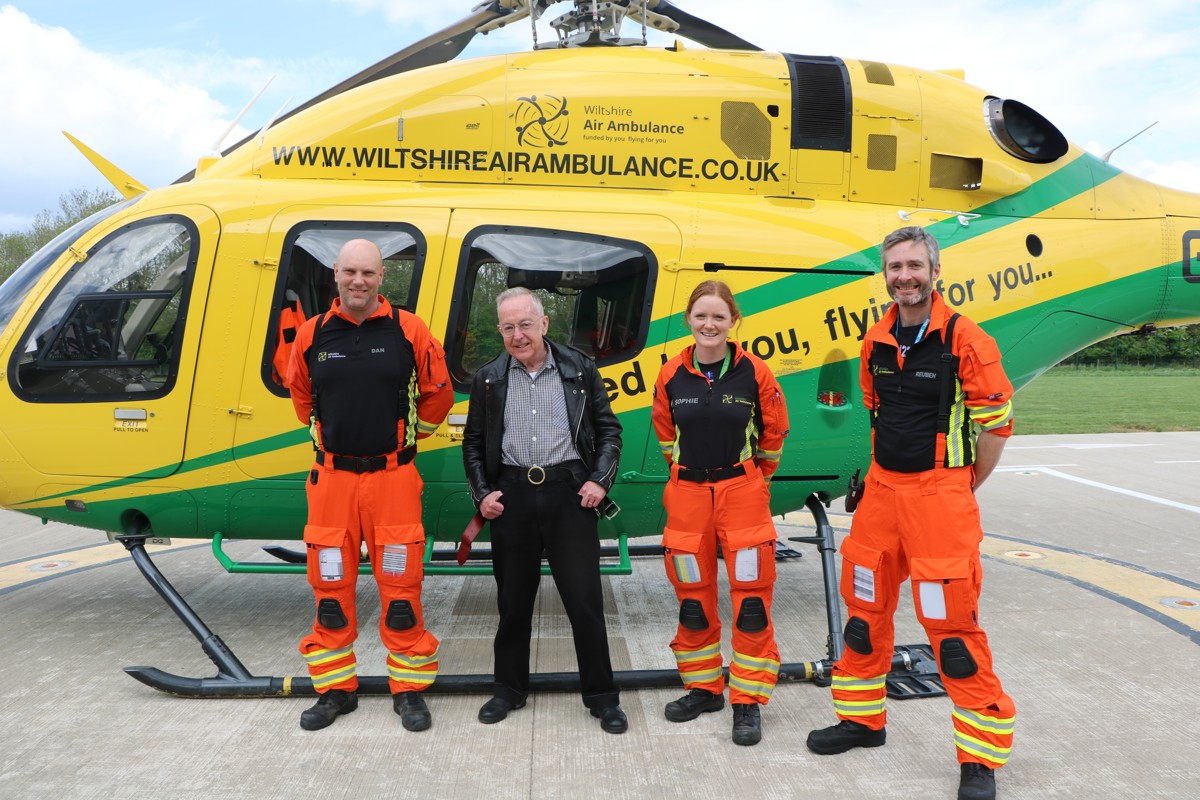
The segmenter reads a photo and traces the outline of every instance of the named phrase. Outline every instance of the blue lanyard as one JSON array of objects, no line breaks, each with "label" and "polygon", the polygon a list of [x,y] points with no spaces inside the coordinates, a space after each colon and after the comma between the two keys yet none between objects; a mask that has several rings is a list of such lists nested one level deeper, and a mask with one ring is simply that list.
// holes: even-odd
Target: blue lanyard
[{"label": "blue lanyard", "polygon": [[[914,345],[918,343],[923,339],[930,321],[930,317],[928,315],[925,320],[921,325],[917,333],[913,343]],[[899,345],[899,339],[900,319],[898,314],[894,332],[894,337]]]}]

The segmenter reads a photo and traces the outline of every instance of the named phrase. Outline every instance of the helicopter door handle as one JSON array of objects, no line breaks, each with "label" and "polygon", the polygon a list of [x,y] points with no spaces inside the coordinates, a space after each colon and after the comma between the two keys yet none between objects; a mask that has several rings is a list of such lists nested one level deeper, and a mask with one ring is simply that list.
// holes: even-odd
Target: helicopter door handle
[{"label": "helicopter door handle", "polygon": [[253,407],[244,405],[236,408],[230,408],[226,411],[231,415],[250,418],[253,414]]},{"label": "helicopter door handle", "polygon": [[446,420],[448,428],[449,436],[452,441],[462,441],[464,437],[464,431],[467,418],[467,414],[450,414]]}]

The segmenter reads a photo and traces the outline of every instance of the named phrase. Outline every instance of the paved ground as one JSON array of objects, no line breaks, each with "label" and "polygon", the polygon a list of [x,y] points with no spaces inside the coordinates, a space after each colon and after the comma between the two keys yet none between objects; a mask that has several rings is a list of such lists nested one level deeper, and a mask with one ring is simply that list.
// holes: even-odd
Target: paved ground
[{"label": "paved ground", "polygon": [[[430,696],[434,728],[418,735],[403,731],[386,697],[364,697],[358,711],[323,732],[305,733],[296,723],[309,698],[191,700],[158,693],[123,674],[122,667],[145,664],[190,677],[210,677],[216,670],[117,545],[99,544],[94,533],[0,511],[0,798],[463,798],[754,798],[953,798],[957,779],[946,698],[892,702],[887,747],[832,757],[812,756],[802,745],[809,729],[833,722],[828,690],[805,683],[781,685],[764,714],[764,742],[749,749],[731,744],[729,711],[677,725],[664,720],[661,708],[678,689],[629,690],[622,697],[632,727],[624,736],[605,735],[572,694],[543,693],[498,726],[481,726],[474,717],[486,695]],[[998,778],[1001,798],[1200,797],[1200,680],[1200,433],[1016,437],[981,495],[986,533],[983,614],[1000,674],[1019,707],[1016,752]],[[202,543],[178,540],[155,561],[206,622],[256,675],[303,675],[295,645],[312,613],[303,578],[225,574]],[[657,560],[642,559],[632,576],[605,578],[614,658],[619,669],[670,669],[675,605]],[[443,642],[443,671],[487,673],[494,620],[492,579],[435,577],[426,582],[427,617]],[[803,558],[780,562],[775,614],[784,661],[806,661],[824,656],[826,632],[820,567],[815,548],[802,544]],[[552,585],[545,581],[536,625],[535,670],[545,672],[573,669],[569,631]],[[384,655],[368,625],[358,647],[364,671],[382,675]],[[922,641],[906,591],[899,618],[899,642]],[[813,533],[806,512],[780,519],[780,537]],[[359,593],[366,619],[378,608],[369,579]],[[260,561],[255,542],[228,545],[235,557]],[[850,517],[833,513],[837,536],[845,536]]]}]

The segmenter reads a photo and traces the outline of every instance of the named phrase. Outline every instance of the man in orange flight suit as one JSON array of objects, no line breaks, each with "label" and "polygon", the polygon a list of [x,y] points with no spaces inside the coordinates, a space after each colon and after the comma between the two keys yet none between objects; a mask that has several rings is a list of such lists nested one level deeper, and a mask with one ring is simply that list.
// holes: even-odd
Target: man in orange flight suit
[{"label": "man in orange flight suit", "polygon": [[832,693],[839,724],[809,733],[807,748],[819,754],[837,754],[856,747],[876,747],[886,742],[886,678],[893,654],[895,613],[900,583],[911,576],[917,614],[937,655],[940,674],[953,703],[952,720],[960,771],[959,800],[985,800],[995,797],[994,769],[1007,763],[1012,745],[1016,709],[994,672],[987,638],[977,619],[982,576],[979,549],[982,533],[975,492],[995,467],[1012,429],[1011,387],[994,340],[969,319],[953,313],[932,288],[940,273],[939,246],[922,227],[905,227],[888,235],[881,248],[886,285],[894,303],[864,338],[860,362],[860,384],[873,422],[873,458],[849,537],[842,544],[843,567],[841,589],[850,616],[845,631],[846,650],[833,668]]},{"label": "man in orange flight suit", "polygon": [[394,709],[406,730],[419,731],[431,727],[431,716],[421,692],[435,681],[438,665],[438,640],[425,628],[420,597],[423,569],[424,538],[420,497],[423,483],[413,463],[417,440],[433,433],[454,402],[442,348],[419,317],[391,305],[379,292],[385,269],[377,246],[359,238],[344,244],[333,267],[338,296],[329,312],[310,319],[299,329],[288,370],[288,385],[298,418],[311,426],[317,448],[316,461],[307,481],[308,519],[304,534],[308,557],[308,576],[317,602],[313,630],[299,644],[320,699],[301,714],[301,728],[317,731],[357,708],[357,667],[353,644],[357,635],[355,589],[361,548],[364,540],[381,599],[380,636],[389,653],[387,662]]}]

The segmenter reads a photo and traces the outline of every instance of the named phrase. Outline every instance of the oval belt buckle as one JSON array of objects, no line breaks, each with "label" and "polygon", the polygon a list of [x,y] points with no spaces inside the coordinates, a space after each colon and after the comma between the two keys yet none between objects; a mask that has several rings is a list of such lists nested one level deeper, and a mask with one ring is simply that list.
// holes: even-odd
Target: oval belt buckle
[{"label": "oval belt buckle", "polygon": [[[532,485],[540,485],[546,481],[546,474],[544,468],[538,465],[535,465],[528,468],[527,473],[527,481]],[[534,473],[535,469],[540,474],[540,478],[537,480],[534,479]]]}]

